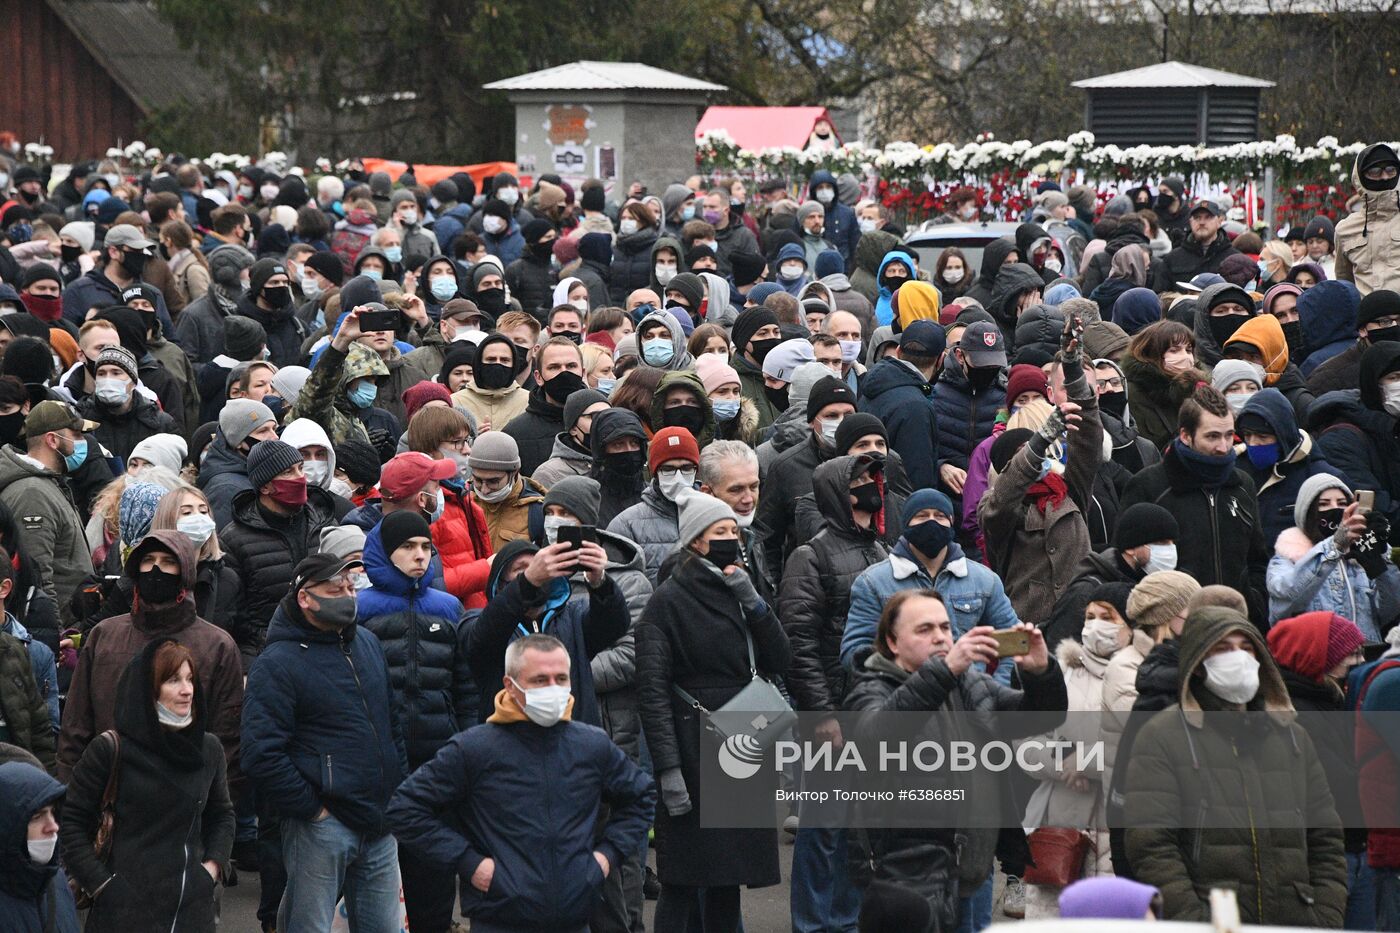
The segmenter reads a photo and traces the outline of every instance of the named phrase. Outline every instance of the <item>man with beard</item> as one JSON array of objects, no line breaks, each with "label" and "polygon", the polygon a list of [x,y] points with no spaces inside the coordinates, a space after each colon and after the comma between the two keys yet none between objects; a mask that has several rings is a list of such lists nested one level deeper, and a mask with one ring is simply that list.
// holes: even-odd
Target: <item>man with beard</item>
[{"label": "man with beard", "polygon": [[1238,253],[1222,229],[1223,212],[1218,202],[1202,197],[1193,206],[1189,216],[1191,236],[1164,257],[1154,284],[1154,290],[1161,292],[1178,290],[1176,283],[1189,281],[1200,273],[1218,273],[1223,260]]}]

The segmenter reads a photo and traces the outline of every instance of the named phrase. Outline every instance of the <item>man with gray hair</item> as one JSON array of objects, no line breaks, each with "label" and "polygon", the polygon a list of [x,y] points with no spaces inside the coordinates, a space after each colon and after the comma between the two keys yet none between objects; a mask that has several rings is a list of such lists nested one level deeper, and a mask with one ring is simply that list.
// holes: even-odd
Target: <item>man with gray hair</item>
[{"label": "man with gray hair", "polygon": [[721,500],[732,509],[739,525],[742,565],[765,601],[775,596],[763,549],[752,527],[757,512],[760,487],[759,462],[755,451],[743,442],[732,440],[716,440],[701,451],[697,475],[700,491]]},{"label": "man with gray hair", "polygon": [[[642,849],[657,798],[653,781],[599,728],[572,720],[569,652],[561,641],[548,634],[529,634],[511,643],[505,651],[503,688],[495,697],[495,712],[482,724],[457,734],[434,757],[400,785],[388,807],[387,820],[400,845],[424,861],[456,867],[461,880],[461,905],[475,933],[511,933],[545,929],[583,933],[601,902],[602,886],[626,855]],[[510,885],[491,885],[497,871]],[[601,803],[609,805],[603,822]]]}]

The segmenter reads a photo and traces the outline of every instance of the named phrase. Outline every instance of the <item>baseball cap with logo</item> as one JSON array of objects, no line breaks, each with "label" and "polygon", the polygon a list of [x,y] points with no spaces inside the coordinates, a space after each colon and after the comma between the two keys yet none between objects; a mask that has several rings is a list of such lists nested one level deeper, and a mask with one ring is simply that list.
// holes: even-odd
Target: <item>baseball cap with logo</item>
[{"label": "baseball cap with logo", "polygon": [[99,423],[83,419],[75,410],[63,402],[55,400],[45,400],[34,406],[26,416],[24,426],[26,437],[32,437],[42,434],[69,429],[81,433],[90,431],[98,427]]},{"label": "baseball cap with logo", "polygon": [[389,501],[401,501],[419,492],[429,480],[443,481],[457,475],[456,463],[450,459],[436,460],[420,452],[406,452],[394,456],[382,469],[379,484],[380,493]]},{"label": "baseball cap with logo", "polygon": [[126,224],[118,224],[109,228],[103,242],[104,247],[113,247],[128,248],[143,251],[149,250],[155,246],[154,242],[144,237],[141,232],[134,225]]},{"label": "baseball cap with logo", "polygon": [[1008,363],[1004,338],[998,326],[993,323],[979,321],[971,324],[965,329],[957,345],[971,365],[975,367],[1004,366]]},{"label": "baseball cap with logo", "polygon": [[1216,201],[1210,198],[1203,197],[1196,200],[1192,205],[1190,213],[1192,214],[1204,210],[1217,217],[1222,216],[1224,212],[1220,204]]}]

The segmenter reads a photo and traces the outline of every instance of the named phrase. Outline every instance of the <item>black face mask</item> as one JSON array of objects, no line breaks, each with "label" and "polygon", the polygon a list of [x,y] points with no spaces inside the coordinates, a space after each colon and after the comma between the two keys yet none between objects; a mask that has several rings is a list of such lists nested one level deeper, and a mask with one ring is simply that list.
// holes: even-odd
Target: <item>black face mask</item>
[{"label": "black face mask", "polygon": [[872,514],[880,510],[883,505],[883,498],[876,484],[872,482],[850,489],[850,495],[856,500],[851,508]]},{"label": "black face mask", "polygon": [[750,353],[757,364],[761,365],[768,354],[781,342],[781,338],[766,338],[764,339],[755,339],[750,341]]},{"label": "black face mask", "polygon": [[489,314],[494,318],[499,318],[507,309],[504,288],[492,288],[476,292],[475,301],[478,307]]},{"label": "black face mask", "polygon": [[732,565],[739,565],[740,555],[739,541],[735,539],[719,539],[708,541],[708,551],[705,557],[715,566],[722,569]]},{"label": "black face mask", "polygon": [[1400,342],[1400,324],[1372,330],[1366,332],[1366,337],[1370,345],[1374,346],[1381,342],[1387,341]]},{"label": "black face mask", "polygon": [[497,390],[505,388],[514,381],[515,369],[509,365],[497,363],[486,363],[474,368],[474,380],[479,388],[487,390]]},{"label": "black face mask", "polygon": [[698,438],[704,426],[704,413],[701,408],[694,406],[678,406],[663,410],[663,424],[667,427],[681,427],[689,431],[693,436]]},{"label": "black face mask", "polygon": [[551,400],[562,405],[572,393],[585,388],[585,384],[581,376],[574,372],[566,370],[541,383],[545,395]]},{"label": "black face mask", "polygon": [[292,299],[291,289],[287,286],[276,286],[272,287],[264,287],[261,293],[262,298],[271,308],[279,310],[288,306]]},{"label": "black face mask", "polygon": [[553,254],[554,240],[531,244],[529,248],[532,255],[541,262],[548,262]]},{"label": "black face mask", "polygon": [[1208,320],[1211,334],[1222,348],[1227,340],[1249,319],[1247,315],[1231,314],[1232,315],[1210,316]]},{"label": "black face mask", "polygon": [[775,389],[765,385],[764,390],[766,396],[772,406],[780,412],[784,411],[788,408],[789,402],[789,386],[785,385],[779,389]]},{"label": "black face mask", "polygon": [[135,253],[123,250],[121,264],[125,272],[134,280],[140,279],[148,259],[144,253]]},{"label": "black face mask", "polygon": [[0,445],[9,444],[15,441],[23,429],[26,414],[22,411],[17,411],[9,415],[0,415]]},{"label": "black face mask", "polygon": [[604,454],[602,460],[604,472],[628,478],[636,477],[641,471],[645,462],[645,452],[641,450],[626,451]]},{"label": "black face mask", "polygon": [[904,539],[926,557],[934,557],[952,542],[954,535],[953,529],[949,526],[933,520],[929,520],[919,524],[906,527],[903,533]]},{"label": "black face mask", "polygon": [[60,250],[62,261],[66,263],[70,263],[77,262],[83,251],[81,246],[70,246],[65,244],[60,246]]},{"label": "black face mask", "polygon": [[1282,330],[1288,347],[1290,361],[1301,361],[1306,355],[1306,344],[1300,321],[1295,321],[1281,325]]},{"label": "black face mask", "polygon": [[967,371],[967,378],[974,391],[978,392],[983,391],[992,385],[1000,372],[1000,367],[970,367]]},{"label": "black face mask", "polygon": [[1321,510],[1317,512],[1318,526],[1323,536],[1329,536],[1335,533],[1341,523],[1344,512],[1343,508],[1332,508],[1334,509]]},{"label": "black face mask", "polygon": [[170,253],[165,243],[159,243],[158,249],[162,257],[168,261],[170,258]]},{"label": "black face mask", "polygon": [[577,345],[581,344],[583,335],[579,332],[571,331],[565,331],[550,335],[553,337],[562,337],[569,340]]},{"label": "black face mask", "polygon": [[169,605],[175,602],[183,588],[181,575],[165,572],[157,568],[138,572],[136,583],[137,592],[141,602],[155,606]]},{"label": "black face mask", "polygon": [[903,285],[905,282],[909,281],[908,277],[897,276],[893,277],[887,275],[880,278],[880,283],[881,287],[893,292]]},{"label": "black face mask", "polygon": [[1122,420],[1126,409],[1127,397],[1127,392],[1113,392],[1098,396],[1098,405],[1102,411]]}]

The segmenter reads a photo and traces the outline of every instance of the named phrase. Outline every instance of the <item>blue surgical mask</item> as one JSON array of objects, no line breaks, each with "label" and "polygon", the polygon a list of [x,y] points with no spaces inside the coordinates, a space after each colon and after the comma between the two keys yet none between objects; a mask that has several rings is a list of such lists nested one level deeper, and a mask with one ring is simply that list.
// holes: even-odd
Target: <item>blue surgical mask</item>
[{"label": "blue surgical mask", "polygon": [[347,393],[349,400],[356,408],[363,409],[370,407],[377,398],[377,386],[370,382],[360,382],[356,387]]},{"label": "blue surgical mask", "polygon": [[437,301],[444,302],[451,299],[458,292],[458,285],[455,277],[441,275],[430,280],[430,289],[433,296]]},{"label": "blue surgical mask", "polygon": [[362,269],[360,274],[374,281],[381,281],[383,277],[383,273],[376,269]]},{"label": "blue surgical mask", "polygon": [[403,258],[403,254],[401,246],[393,246],[384,248],[384,252],[389,261],[396,264],[401,262]]},{"label": "blue surgical mask", "polygon": [[681,213],[682,219],[688,221],[694,219],[696,211],[694,204],[692,203],[684,206]]},{"label": "blue surgical mask", "polygon": [[73,452],[64,456],[64,461],[66,469],[70,473],[74,472],[82,466],[86,459],[88,451],[88,441],[84,438],[80,438],[74,442]]},{"label": "blue surgical mask", "polygon": [[716,420],[722,422],[728,422],[734,419],[739,412],[741,403],[739,399],[726,399],[712,402],[713,413]]},{"label": "blue surgical mask", "polygon": [[644,342],[642,349],[643,358],[648,365],[660,367],[670,363],[674,356],[674,348],[671,340],[667,338],[654,338]]},{"label": "blue surgical mask", "polygon": [[1274,466],[1279,461],[1280,451],[1278,442],[1268,444],[1250,445],[1246,446],[1246,453],[1252,465],[1259,470],[1265,470]]},{"label": "blue surgical mask", "polygon": [[606,398],[609,398],[616,385],[617,380],[610,378],[599,378],[597,382],[596,390]]}]

